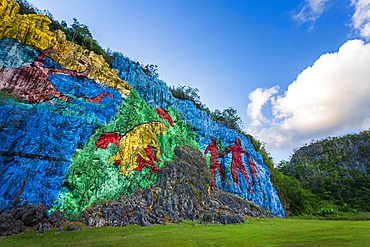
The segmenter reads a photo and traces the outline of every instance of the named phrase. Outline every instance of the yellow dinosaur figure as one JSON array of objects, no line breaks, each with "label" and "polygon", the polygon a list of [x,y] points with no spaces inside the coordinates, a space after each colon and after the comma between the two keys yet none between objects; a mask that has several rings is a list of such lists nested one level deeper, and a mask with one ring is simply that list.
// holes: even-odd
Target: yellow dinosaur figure
[{"label": "yellow dinosaur figure", "polygon": [[164,123],[158,121],[154,121],[149,123],[145,123],[137,126],[120,138],[118,149],[117,153],[109,158],[108,164],[113,161],[120,161],[120,169],[119,174],[126,176],[130,176],[130,171],[127,169],[132,170],[138,167],[138,165],[134,163],[138,157],[138,154],[144,159],[149,162],[151,160],[147,157],[145,149],[148,145],[157,149],[157,157],[161,157],[162,153],[161,148],[158,142],[157,137],[158,134],[165,135],[167,134],[168,128]]}]

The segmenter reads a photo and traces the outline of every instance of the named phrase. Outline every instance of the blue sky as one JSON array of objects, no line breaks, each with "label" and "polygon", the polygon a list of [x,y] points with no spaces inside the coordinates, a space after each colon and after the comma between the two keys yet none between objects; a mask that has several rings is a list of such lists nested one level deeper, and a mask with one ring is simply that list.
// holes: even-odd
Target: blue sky
[{"label": "blue sky", "polygon": [[210,1],[176,0],[105,1],[85,0],[74,1],[30,0],[37,8],[49,10],[57,21],[66,20],[69,25],[74,17],[87,26],[103,48],[110,48],[144,64],[156,64],[161,78],[169,85],[187,85],[200,90],[201,100],[212,110],[234,107],[242,118],[244,123],[244,129],[265,143],[275,162],[289,158],[293,150],[315,139],[356,132],[370,127],[370,100],[366,100],[370,92],[370,57],[368,41],[370,34],[370,0],[320,0],[274,1],[270,0],[252,1],[214,0]]}]

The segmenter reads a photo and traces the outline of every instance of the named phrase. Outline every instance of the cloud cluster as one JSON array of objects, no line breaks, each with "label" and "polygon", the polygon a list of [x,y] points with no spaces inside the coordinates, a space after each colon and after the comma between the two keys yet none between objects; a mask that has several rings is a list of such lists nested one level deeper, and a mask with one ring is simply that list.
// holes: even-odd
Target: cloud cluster
[{"label": "cloud cluster", "polygon": [[256,127],[261,126],[261,121],[264,122],[268,122],[267,118],[265,118],[261,111],[263,105],[265,105],[271,97],[273,95],[277,93],[280,87],[276,86],[274,87],[269,89],[265,89],[259,88],[252,92],[249,96],[251,102],[248,106],[247,111],[249,117],[253,120],[251,124],[251,126]]},{"label": "cloud cluster", "polygon": [[[271,151],[275,150],[290,149],[303,145],[313,139],[321,138],[331,135],[339,135],[358,131],[370,127],[370,44],[366,44],[360,40],[350,40],[341,46],[338,52],[324,54],[310,67],[306,68],[287,89],[284,93],[279,95],[277,87],[266,89],[258,88],[249,95],[251,102],[248,106],[247,113],[252,122],[247,131],[267,144],[267,149]],[[261,111],[263,105],[269,104],[273,113],[273,117],[268,128],[263,128],[257,123],[266,120]]]},{"label": "cloud cluster", "polygon": [[[370,40],[370,0],[351,0],[350,6],[354,7],[354,13],[351,19],[350,25],[354,30],[358,32],[361,37],[367,39],[365,40]],[[300,23],[311,22],[312,24],[309,29],[313,28],[315,21],[319,19],[322,15],[324,11],[330,8],[336,1],[330,0],[306,0],[300,3],[300,10],[297,14],[293,14],[293,18]]]},{"label": "cloud cluster", "polygon": [[302,2],[301,5],[299,13],[293,15],[293,18],[298,21],[303,23],[304,22],[313,22],[320,18],[320,17],[324,11],[327,6],[327,3],[331,0],[305,0],[305,2]]},{"label": "cloud cluster", "polygon": [[352,17],[352,24],[353,28],[357,30],[364,39],[370,40],[370,0],[351,0],[351,6],[352,4],[355,8],[355,12],[353,16]]}]

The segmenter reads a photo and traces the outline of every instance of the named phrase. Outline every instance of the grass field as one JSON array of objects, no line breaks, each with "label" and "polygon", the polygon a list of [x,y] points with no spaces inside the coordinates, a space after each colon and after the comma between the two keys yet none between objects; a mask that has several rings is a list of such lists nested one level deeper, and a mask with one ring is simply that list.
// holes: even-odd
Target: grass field
[{"label": "grass field", "polygon": [[66,232],[57,232],[55,229],[46,231],[45,235],[36,235],[38,231],[27,231],[21,234],[15,236],[0,238],[0,246],[111,246],[333,246],[370,246],[370,221],[323,220],[309,219],[279,219],[252,219],[243,224],[235,225],[204,225],[197,222],[185,222],[180,225],[169,223],[165,226],[157,225],[150,227],[131,226],[120,228],[105,227],[99,228],[84,227],[83,231]]}]

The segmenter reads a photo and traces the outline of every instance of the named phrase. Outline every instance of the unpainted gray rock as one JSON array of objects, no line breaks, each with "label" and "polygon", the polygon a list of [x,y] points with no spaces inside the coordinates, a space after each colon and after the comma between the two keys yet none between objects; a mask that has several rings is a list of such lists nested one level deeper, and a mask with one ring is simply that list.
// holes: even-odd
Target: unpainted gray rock
[{"label": "unpainted gray rock", "polygon": [[25,228],[22,221],[14,219],[13,215],[10,213],[11,212],[7,210],[0,214],[0,235],[1,237],[6,236],[17,234],[25,230]]},{"label": "unpainted gray rock", "polygon": [[79,231],[84,229],[79,226],[72,225],[68,225],[67,227],[67,231]]},{"label": "unpainted gray rock", "polygon": [[47,221],[52,227],[58,228],[61,224],[63,220],[64,214],[65,213],[61,212],[58,208],[57,210],[52,213],[54,214],[51,214]]},{"label": "unpainted gray rock", "polygon": [[46,206],[40,203],[37,205],[30,205],[28,204],[23,206],[19,209],[13,209],[12,212],[15,219],[23,222],[25,226],[33,226],[37,224],[40,220],[46,217],[47,210]]}]

